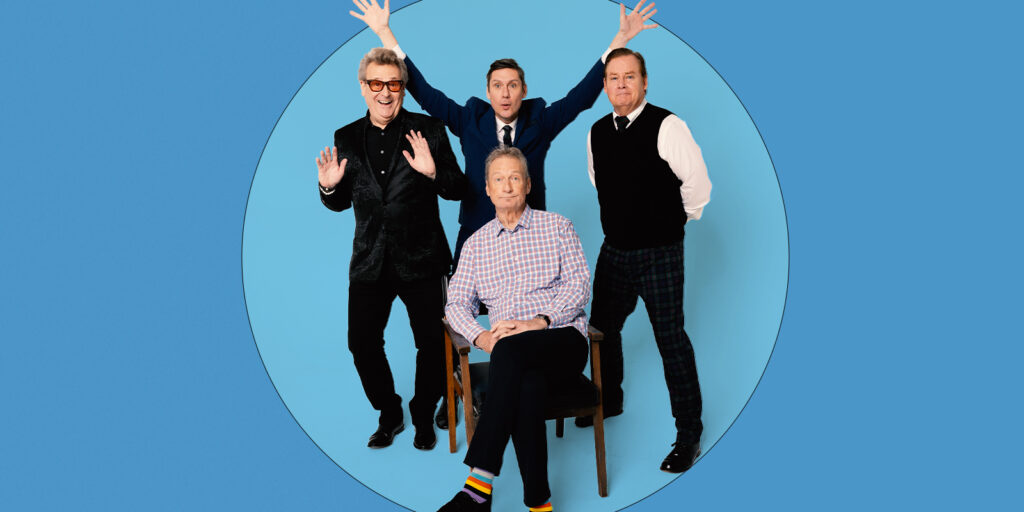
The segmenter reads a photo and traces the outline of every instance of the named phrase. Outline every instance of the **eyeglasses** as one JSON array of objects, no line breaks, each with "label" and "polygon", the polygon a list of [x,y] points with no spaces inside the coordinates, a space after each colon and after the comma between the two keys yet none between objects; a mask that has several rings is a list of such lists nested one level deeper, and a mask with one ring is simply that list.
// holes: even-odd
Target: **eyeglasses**
[{"label": "eyeglasses", "polygon": [[390,92],[397,92],[401,91],[404,85],[404,82],[400,80],[385,81],[377,80],[364,80],[364,81],[372,92],[381,92],[386,84]]}]

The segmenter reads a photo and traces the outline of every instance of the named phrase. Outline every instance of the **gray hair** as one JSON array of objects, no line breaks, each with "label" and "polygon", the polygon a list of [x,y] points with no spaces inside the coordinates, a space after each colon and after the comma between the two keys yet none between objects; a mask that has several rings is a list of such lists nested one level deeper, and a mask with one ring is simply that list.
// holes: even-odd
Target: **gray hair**
[{"label": "gray hair", "polygon": [[366,71],[369,64],[372,63],[380,65],[390,65],[395,66],[399,69],[401,78],[404,84],[408,84],[408,72],[403,59],[398,58],[394,51],[384,48],[373,48],[361,59],[358,70],[358,80],[361,82],[366,80]]},{"label": "gray hair", "polygon": [[492,163],[499,158],[507,157],[516,159],[520,163],[522,172],[525,178],[529,179],[527,159],[520,149],[512,146],[499,146],[488,155],[485,161],[485,181],[489,179],[489,172]]}]

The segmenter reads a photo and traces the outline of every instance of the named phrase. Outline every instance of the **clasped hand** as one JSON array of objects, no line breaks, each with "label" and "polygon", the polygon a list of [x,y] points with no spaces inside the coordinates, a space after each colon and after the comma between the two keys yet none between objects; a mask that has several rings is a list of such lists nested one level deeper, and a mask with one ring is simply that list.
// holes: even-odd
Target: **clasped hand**
[{"label": "clasped hand", "polygon": [[480,334],[473,343],[489,354],[497,342],[503,338],[528,331],[546,329],[547,325],[546,321],[540,318],[535,318],[530,320],[501,320],[496,322],[492,325],[491,329]]}]

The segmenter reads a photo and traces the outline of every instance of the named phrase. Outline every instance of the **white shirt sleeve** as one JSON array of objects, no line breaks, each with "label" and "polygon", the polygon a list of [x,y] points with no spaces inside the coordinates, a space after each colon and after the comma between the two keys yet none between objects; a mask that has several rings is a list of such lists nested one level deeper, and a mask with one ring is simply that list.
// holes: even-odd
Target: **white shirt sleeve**
[{"label": "white shirt sleeve", "polygon": [[[680,192],[688,220],[697,220],[701,217],[703,208],[710,200],[711,185],[701,151],[686,124],[677,116],[673,114],[664,119],[659,130],[657,145],[660,157],[668,163],[673,172],[682,183]],[[590,172],[593,177],[592,161],[590,162]],[[588,141],[588,157],[589,155],[589,139]]]},{"label": "white shirt sleeve", "polygon": [[587,137],[587,156],[588,172],[589,178],[593,185],[596,189],[596,184],[594,168],[593,156],[591,146],[591,131],[593,130],[588,130]]},{"label": "white shirt sleeve", "polygon": [[400,60],[404,60],[406,56],[404,52],[400,47],[400,45],[395,45],[394,47],[390,48],[396,55]]}]

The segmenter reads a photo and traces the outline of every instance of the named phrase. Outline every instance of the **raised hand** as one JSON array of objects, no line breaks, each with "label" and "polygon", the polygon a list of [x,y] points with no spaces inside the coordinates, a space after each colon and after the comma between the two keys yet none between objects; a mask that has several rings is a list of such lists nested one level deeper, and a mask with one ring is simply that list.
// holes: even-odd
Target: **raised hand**
[{"label": "raised hand", "polygon": [[347,160],[343,158],[339,164],[337,158],[337,147],[330,148],[326,147],[320,153],[316,160],[318,171],[319,184],[324,188],[329,189],[336,187],[343,177]]},{"label": "raised hand", "polygon": [[403,150],[403,155],[413,169],[427,177],[433,180],[436,175],[436,168],[426,139],[418,132],[412,130],[406,136],[413,150],[415,156],[411,155],[407,150]]},{"label": "raised hand", "polygon": [[625,4],[620,4],[620,27],[611,46],[613,48],[624,47],[631,39],[644,30],[656,28],[658,24],[645,24],[657,11],[653,2],[645,7],[642,7],[647,0],[640,0],[631,12],[627,16]]},{"label": "raised hand", "polygon": [[389,0],[385,0],[382,8],[376,0],[353,0],[353,2],[360,12],[353,11],[349,11],[350,15],[365,22],[370,29],[381,39],[382,46],[386,48],[392,48],[398,44],[389,26],[390,9],[389,4]]}]

